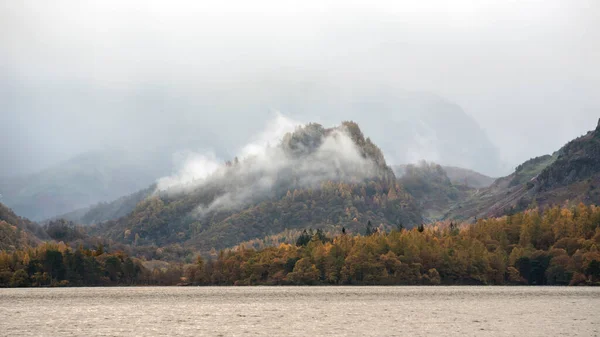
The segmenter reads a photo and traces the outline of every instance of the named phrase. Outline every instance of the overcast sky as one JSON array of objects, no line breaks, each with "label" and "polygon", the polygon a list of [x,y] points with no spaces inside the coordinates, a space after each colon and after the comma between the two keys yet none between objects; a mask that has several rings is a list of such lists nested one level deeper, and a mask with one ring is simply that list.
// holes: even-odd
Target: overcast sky
[{"label": "overcast sky", "polygon": [[[119,145],[146,150],[164,146],[169,151],[190,147],[211,149],[219,153],[235,153],[235,147],[240,147],[281,108],[276,102],[300,102],[314,98],[306,92],[335,93],[337,89],[360,96],[381,86],[399,90],[432,92],[456,103],[474,117],[500,151],[503,160],[512,168],[525,159],[554,151],[569,140],[595,127],[600,113],[600,2],[595,0],[499,1],[239,1],[18,1],[0,0],[0,175],[34,171],[90,149]],[[346,119],[340,111],[320,115],[316,122],[331,123]],[[295,111],[279,111],[284,115],[303,120]]]}]

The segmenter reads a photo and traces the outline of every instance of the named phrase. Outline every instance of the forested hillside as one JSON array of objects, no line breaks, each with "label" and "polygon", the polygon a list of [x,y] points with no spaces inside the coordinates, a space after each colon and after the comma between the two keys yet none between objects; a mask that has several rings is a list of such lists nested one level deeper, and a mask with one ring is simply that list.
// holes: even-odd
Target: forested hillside
[{"label": "forested hillside", "polygon": [[363,135],[357,124],[345,121],[339,128],[326,129],[317,124],[309,124],[287,135],[279,145],[262,157],[252,157],[232,162],[205,180],[167,188],[138,204],[130,214],[116,221],[111,221],[92,227],[91,233],[107,237],[120,242],[137,245],[183,243],[202,251],[229,247],[244,241],[290,229],[320,228],[341,230],[343,226],[353,229],[368,220],[389,227],[401,222],[410,227],[421,222],[421,213],[413,199],[396,180],[393,172],[387,165],[379,148]]},{"label": "forested hillside", "polygon": [[188,281],[200,284],[235,285],[268,284],[480,284],[580,285],[600,283],[600,207],[580,205],[572,209],[553,207],[541,213],[538,209],[499,218],[481,219],[475,224],[438,223],[409,230],[399,229],[386,233],[376,231],[364,236],[340,235],[332,239],[315,233],[307,243],[298,241],[296,245],[286,244],[257,251],[242,247],[219,254],[215,261],[199,260],[196,265],[188,267]]},{"label": "forested hillside", "polygon": [[[96,206],[72,216],[98,223],[88,226],[62,219],[50,221],[41,226],[17,215],[0,203],[0,286],[160,284],[392,284],[597,284],[600,277],[600,209],[594,205],[600,201],[596,187],[600,182],[600,128],[570,142],[553,155],[534,158],[518,166],[512,175],[498,179],[488,188],[476,188],[452,182],[441,165],[424,163],[404,166],[402,176],[397,178],[386,162],[379,148],[363,135],[357,124],[345,121],[340,127],[327,129],[317,124],[308,124],[285,136],[278,145],[265,148],[253,155],[221,165],[207,176],[183,181],[172,179],[113,202]],[[427,225],[422,223],[444,217],[448,220]],[[100,222],[120,215],[119,219]]]},{"label": "forested hillside", "polygon": [[37,224],[25,218],[18,216],[9,208],[0,202],[0,250],[9,250],[20,249],[24,247],[35,245],[44,240],[49,239],[49,237],[43,229]]},{"label": "forested hillside", "polygon": [[423,211],[424,218],[428,221],[433,221],[441,219],[449,209],[459,202],[467,198],[473,191],[467,186],[459,184],[456,185],[452,183],[443,167],[433,163],[422,162],[416,165],[411,164],[404,166],[402,175],[398,181],[416,201]]},{"label": "forested hillside", "polygon": [[408,166],[417,167],[426,165],[423,164],[435,165],[439,165],[452,184],[456,186],[461,186],[473,188],[484,188],[490,186],[496,179],[466,168],[451,166],[437,164],[433,162],[422,161],[418,163],[397,165],[392,166],[398,178],[402,178],[406,172]]},{"label": "forested hillside", "polygon": [[[600,202],[595,187],[598,176],[595,172],[597,131],[575,140],[554,154],[534,158],[518,166],[513,174],[498,179],[488,187],[477,187],[468,180],[484,185],[488,180],[479,181],[483,176],[464,170],[442,167],[435,164],[404,165],[395,167],[400,176],[395,180],[380,151],[369,139],[364,137],[357,124],[348,121],[338,128],[326,129],[317,124],[310,124],[285,137],[282,142],[262,156],[233,160],[207,179],[162,189],[151,188],[109,203],[91,208],[70,219],[84,223],[98,223],[90,228],[90,233],[120,242],[139,246],[177,244],[204,251],[229,247],[244,241],[258,239],[285,231],[312,228],[339,233],[342,227],[356,231],[366,220],[389,229],[400,223],[408,227],[441,219],[474,221],[478,218],[514,213],[538,205],[544,207],[569,201],[573,205],[581,201],[587,204]],[[332,152],[345,150],[347,155],[337,158]],[[571,175],[559,184],[560,172]],[[343,135],[347,135],[352,144],[345,144]],[[453,172],[454,181],[448,177],[447,169]],[[571,164],[580,171],[569,170]]]},{"label": "forested hillside", "polygon": [[137,205],[139,203],[151,196],[156,189],[156,183],[147,188],[126,196],[121,197],[113,201],[99,203],[92,206],[76,210],[57,217],[54,219],[64,219],[81,224],[89,225],[117,219],[128,215]]},{"label": "forested hillside", "polygon": [[498,218],[480,219],[476,224],[443,222],[407,229],[399,226],[388,232],[365,225],[363,234],[351,234],[345,231],[332,237],[320,230],[304,232],[299,235],[289,232],[284,234],[296,238],[295,242],[254,250],[251,242],[196,258],[193,263],[155,261],[101,245],[91,248],[73,248],[63,243],[47,243],[35,248],[26,248],[9,253],[0,250],[0,286],[58,286],[148,284],[171,285],[175,284],[214,285],[329,285],[348,284],[371,285],[505,284],[554,285],[599,285],[600,279],[600,207],[580,205],[572,208],[553,207],[542,211],[535,209]]}]

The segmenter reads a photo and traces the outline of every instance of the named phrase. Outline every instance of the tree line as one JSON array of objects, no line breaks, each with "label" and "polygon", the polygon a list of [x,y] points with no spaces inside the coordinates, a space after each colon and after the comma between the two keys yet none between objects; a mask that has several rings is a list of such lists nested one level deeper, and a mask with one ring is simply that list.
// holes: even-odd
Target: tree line
[{"label": "tree line", "polygon": [[142,260],[130,257],[121,251],[107,253],[102,243],[93,249],[84,248],[81,244],[76,250],[63,243],[48,242],[37,246],[11,252],[5,251],[0,251],[0,287],[34,287],[57,286],[105,286],[128,285],[174,285],[181,281],[182,268],[180,264],[159,263],[155,268],[149,269]]},{"label": "tree line", "polygon": [[244,245],[198,257],[195,262],[189,264],[136,259],[121,252],[106,253],[100,246],[95,249],[73,249],[62,243],[47,243],[38,247],[12,252],[0,252],[0,286],[95,285],[153,284],[162,285],[180,284],[199,285],[435,285],[474,284],[497,285],[600,285],[600,207],[580,205],[573,207],[554,207],[543,210],[535,209],[498,218],[480,219],[475,224],[443,222],[406,229],[399,225],[392,231],[373,230],[373,225],[366,224],[364,235],[353,235],[342,233],[332,237],[319,230],[302,232],[295,241],[258,249],[249,248]]}]

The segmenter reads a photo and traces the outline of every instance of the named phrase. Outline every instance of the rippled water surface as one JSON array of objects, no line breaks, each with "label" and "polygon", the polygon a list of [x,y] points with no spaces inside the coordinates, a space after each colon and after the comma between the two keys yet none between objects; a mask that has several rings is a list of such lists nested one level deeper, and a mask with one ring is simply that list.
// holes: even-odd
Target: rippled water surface
[{"label": "rippled water surface", "polygon": [[200,287],[134,287],[126,288],[0,289],[0,336],[289,336],[483,336],[600,336],[600,288],[506,287],[232,287],[225,288]]}]

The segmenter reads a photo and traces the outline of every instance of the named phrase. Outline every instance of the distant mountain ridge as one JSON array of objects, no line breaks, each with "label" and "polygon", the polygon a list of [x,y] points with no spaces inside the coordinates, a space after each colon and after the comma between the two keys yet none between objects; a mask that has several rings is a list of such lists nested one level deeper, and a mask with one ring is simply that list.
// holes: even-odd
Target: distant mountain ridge
[{"label": "distant mountain ridge", "polygon": [[453,183],[442,166],[434,163],[422,162],[416,165],[409,164],[400,167],[396,167],[396,172],[399,172],[398,182],[413,196],[421,209],[426,222],[432,222],[437,220],[442,217],[447,210],[453,205],[466,197],[470,191],[469,187],[459,184]]},{"label": "distant mountain ridge", "polygon": [[107,149],[82,154],[48,169],[35,174],[0,181],[0,191],[3,197],[2,201],[20,214],[34,220],[42,220],[95,204],[99,202],[113,200],[120,197],[143,189],[168,172],[168,165],[158,166],[148,164],[148,157],[120,149]]},{"label": "distant mountain ridge", "polygon": [[[458,105],[436,95],[428,93],[417,93],[394,89],[380,83],[371,83],[359,92],[320,83],[306,82],[283,83],[270,83],[264,87],[260,86],[247,93],[241,101],[232,102],[226,99],[231,92],[219,92],[211,106],[213,113],[222,114],[243,112],[250,116],[261,116],[243,120],[250,127],[237,137],[226,137],[214,130],[227,130],[226,120],[214,125],[209,122],[204,127],[210,129],[198,132],[193,125],[186,126],[179,137],[166,138],[162,135],[153,142],[148,141],[148,146],[134,151],[112,148],[84,153],[37,173],[14,177],[1,177],[0,184],[1,201],[7,204],[19,214],[38,221],[81,210],[102,202],[109,202],[145,188],[172,171],[172,155],[178,151],[203,149],[208,146],[221,158],[234,157],[229,151],[243,145],[237,142],[246,140],[256,132],[264,119],[269,117],[267,111],[280,111],[300,121],[317,120],[323,123],[332,123],[346,118],[356,120],[385,154],[389,163],[400,163],[425,159],[449,165],[466,166],[479,172],[490,173],[502,171],[497,149],[474,119]],[[449,122],[457,127],[448,128]],[[94,220],[106,220],[106,216]]]},{"label": "distant mountain ridge", "polygon": [[[490,186],[496,179],[480,173],[470,169],[453,166],[440,165],[441,167],[452,184],[456,185],[460,185],[477,188],[482,188]],[[404,164],[400,165],[394,165],[392,166],[399,179],[406,173],[406,167],[411,164]],[[423,166],[423,164],[415,164],[418,165]]]},{"label": "distant mountain ridge", "polygon": [[586,204],[600,204],[600,191],[596,189],[600,182],[600,120],[596,129],[584,135],[569,142],[554,154],[534,158],[520,165],[513,174],[496,180],[490,187],[480,190],[447,213],[446,218],[468,219],[502,215],[508,213],[523,210],[529,207],[536,206],[546,207],[567,202],[572,204],[582,202]]},{"label": "distant mountain ridge", "polygon": [[394,92],[386,94],[381,94],[372,99],[366,98],[357,98],[358,103],[348,109],[348,114],[357,111],[355,115],[364,114],[363,106],[371,107],[371,112],[360,120],[365,129],[374,134],[373,138],[384,151],[388,161],[398,164],[416,162],[423,160],[434,162],[447,166],[464,167],[486,174],[498,174],[503,171],[504,166],[500,159],[499,150],[492,142],[474,118],[464,111],[459,105],[434,94],[426,93],[411,93]]},{"label": "distant mountain ridge", "polygon": [[147,188],[131,194],[124,196],[112,201],[107,202],[103,202],[54,217],[50,220],[65,219],[80,224],[89,225],[117,219],[130,213],[137,205],[139,203],[151,196],[156,189],[156,183]]}]

